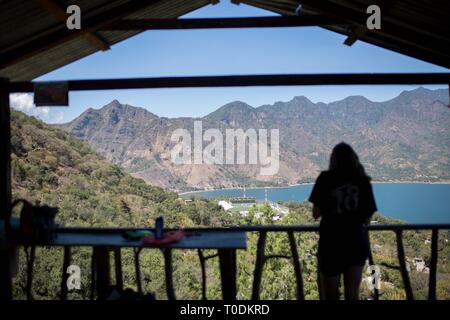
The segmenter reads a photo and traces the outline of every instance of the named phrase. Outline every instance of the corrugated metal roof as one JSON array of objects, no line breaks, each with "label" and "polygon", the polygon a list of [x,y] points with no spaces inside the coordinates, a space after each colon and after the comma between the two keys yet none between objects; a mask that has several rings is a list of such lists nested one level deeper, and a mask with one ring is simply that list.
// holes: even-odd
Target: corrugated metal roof
[{"label": "corrugated metal roof", "polygon": [[[21,60],[15,61],[16,56],[11,54],[28,46],[46,36],[58,34],[61,30],[66,31],[64,23],[60,21],[39,2],[46,0],[28,0],[22,1],[0,0],[0,59],[0,77],[6,77],[13,81],[30,80],[100,50],[84,36],[79,36],[58,45],[47,46],[45,51],[24,55]],[[374,32],[363,32],[357,39],[446,67],[450,67],[450,27],[450,0],[377,0],[382,9],[382,30]],[[303,4],[301,14],[321,14],[337,16],[345,21],[345,25],[328,26],[324,28],[346,35],[351,35],[361,27],[361,21],[357,16],[366,15],[365,10],[374,0],[240,0],[239,2],[285,15],[295,15],[299,2]],[[70,4],[78,4],[82,10],[83,20],[97,17],[112,9],[125,6],[149,4],[135,12],[121,17],[126,19],[149,18],[175,18],[210,4],[212,0],[153,0],[80,0],[76,1],[64,0],[51,0],[64,7]],[[111,45],[124,40],[140,32],[133,31],[117,31],[95,30],[94,34]],[[389,7],[385,12],[383,8],[387,3]],[[391,28],[383,29],[383,25],[387,25]],[[2,63],[8,59],[9,63]]]},{"label": "corrugated metal roof", "polygon": [[[0,53],[19,47],[32,39],[36,39],[46,33],[50,33],[65,26],[35,0],[31,1],[8,1],[0,2],[0,17],[2,21],[0,28],[1,37],[0,42]],[[30,80],[98,51],[99,49],[91,44],[83,37],[78,37],[40,53],[0,70],[0,77],[4,77],[14,81]],[[211,4],[211,0],[165,0],[154,3],[137,12],[123,17],[128,19],[145,18],[176,18],[202,7]],[[83,0],[81,1],[70,1],[60,2],[64,5],[75,4],[80,6],[84,20],[96,14],[131,1],[123,0],[116,1],[100,0]],[[115,44],[139,33],[135,31],[96,31],[99,36],[111,45]]]}]

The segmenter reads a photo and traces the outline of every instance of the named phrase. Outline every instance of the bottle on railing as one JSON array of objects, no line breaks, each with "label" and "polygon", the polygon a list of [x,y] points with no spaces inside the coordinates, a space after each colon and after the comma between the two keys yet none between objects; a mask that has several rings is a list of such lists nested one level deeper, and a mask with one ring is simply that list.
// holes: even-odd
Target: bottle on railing
[{"label": "bottle on railing", "polygon": [[159,240],[163,239],[164,233],[164,221],[162,216],[160,216],[156,219],[155,224],[155,239]]}]

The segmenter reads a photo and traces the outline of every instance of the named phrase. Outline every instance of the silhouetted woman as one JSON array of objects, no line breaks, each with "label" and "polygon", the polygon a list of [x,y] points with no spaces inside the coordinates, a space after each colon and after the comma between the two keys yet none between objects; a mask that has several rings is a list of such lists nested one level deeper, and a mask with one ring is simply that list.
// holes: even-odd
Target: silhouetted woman
[{"label": "silhouetted woman", "polygon": [[341,275],[344,275],[344,290],[346,299],[358,299],[363,267],[369,254],[369,242],[366,233],[363,228],[363,224],[368,224],[373,213],[377,210],[370,181],[370,177],[366,175],[364,168],[359,161],[358,156],[348,144],[342,142],[334,147],[330,159],[329,170],[321,172],[317,179],[309,199],[313,204],[313,215],[315,219],[321,218],[320,225],[320,235],[318,253],[319,277],[319,284],[322,299],[339,299],[339,286]]}]

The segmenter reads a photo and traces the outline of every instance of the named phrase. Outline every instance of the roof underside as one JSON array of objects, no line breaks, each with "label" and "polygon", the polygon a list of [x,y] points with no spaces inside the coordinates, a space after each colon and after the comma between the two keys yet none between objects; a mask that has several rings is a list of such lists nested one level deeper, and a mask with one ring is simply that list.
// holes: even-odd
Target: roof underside
[{"label": "roof underside", "polygon": [[[208,0],[142,0],[138,1],[124,0],[80,0],[76,1],[40,0],[10,1],[0,0],[0,18],[2,22],[0,26],[0,76],[15,81],[30,80],[124,40],[139,33],[141,31],[108,31],[101,28],[122,19],[161,19],[176,18],[216,1]],[[271,11],[286,16],[296,15],[296,9],[302,4],[300,15],[314,15],[318,14],[337,18],[345,23],[323,27],[329,30],[349,36],[350,43],[360,40],[441,66],[450,68],[450,30],[450,5],[448,0],[383,0],[375,1],[382,9],[382,30],[367,31],[365,27],[367,5],[374,4],[374,0],[242,0],[235,1]],[[61,17],[61,10],[70,4],[77,4],[82,9],[82,32],[68,31]]]}]

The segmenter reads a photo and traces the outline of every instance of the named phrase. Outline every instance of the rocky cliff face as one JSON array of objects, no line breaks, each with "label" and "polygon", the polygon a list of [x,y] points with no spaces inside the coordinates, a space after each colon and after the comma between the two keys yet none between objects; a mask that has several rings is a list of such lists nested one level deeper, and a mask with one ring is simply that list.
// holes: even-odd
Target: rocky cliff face
[{"label": "rocky cliff face", "polygon": [[[60,126],[78,138],[89,142],[94,148],[108,159],[122,166],[135,176],[140,177],[152,184],[178,189],[231,187],[241,185],[279,185],[313,181],[319,171],[326,168],[331,147],[342,140],[351,144],[359,154],[367,170],[375,180],[410,180],[427,181],[450,180],[450,115],[448,90],[431,90],[420,88],[411,91],[405,91],[395,98],[384,102],[373,102],[361,96],[352,96],[329,104],[312,102],[305,97],[298,96],[287,102],[280,102],[255,108],[243,102],[237,101],[227,104],[203,118],[176,118],[170,119],[156,116],[145,109],[122,104],[115,100],[98,110],[88,109],[73,121]],[[202,121],[203,130],[215,127],[225,134],[225,129],[280,129],[280,166],[278,174],[271,176],[261,176],[259,165],[210,165],[206,164],[176,165],[172,163],[170,153],[176,142],[171,141],[171,136],[175,129],[184,128],[193,135],[194,121]]]}]

